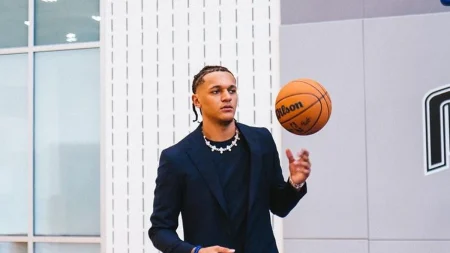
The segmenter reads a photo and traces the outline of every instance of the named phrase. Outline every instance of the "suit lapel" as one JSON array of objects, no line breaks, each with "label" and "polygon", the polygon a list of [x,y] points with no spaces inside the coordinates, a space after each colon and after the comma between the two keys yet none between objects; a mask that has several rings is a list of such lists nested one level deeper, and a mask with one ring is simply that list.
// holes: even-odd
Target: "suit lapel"
[{"label": "suit lapel", "polygon": [[190,149],[188,149],[188,155],[192,160],[196,167],[203,177],[210,190],[213,194],[217,200],[219,204],[228,217],[228,210],[219,178],[214,168],[215,166],[208,148],[206,148],[201,130],[201,124],[193,133],[190,140]]},{"label": "suit lapel", "polygon": [[[201,124],[192,134],[190,138],[190,147],[188,150],[188,154],[205,180],[206,184],[217,200],[219,204],[228,217],[228,211],[222,188],[219,179],[218,175],[214,169],[215,165],[212,159],[210,151],[205,145],[202,132],[201,131]],[[244,125],[236,122],[238,129],[246,140],[250,150],[250,167],[249,190],[249,201],[248,210],[252,208],[259,190],[260,190],[259,185],[262,166],[262,160],[260,150],[260,146],[261,144],[257,136],[251,130],[251,129]]]},{"label": "suit lapel", "polygon": [[262,166],[262,160],[260,150],[260,141],[251,130],[251,129],[244,125],[237,123],[240,131],[245,138],[248,144],[250,151],[250,165],[249,192],[249,203],[248,207],[249,211],[252,208],[257,195],[260,189],[259,186],[261,172]]}]

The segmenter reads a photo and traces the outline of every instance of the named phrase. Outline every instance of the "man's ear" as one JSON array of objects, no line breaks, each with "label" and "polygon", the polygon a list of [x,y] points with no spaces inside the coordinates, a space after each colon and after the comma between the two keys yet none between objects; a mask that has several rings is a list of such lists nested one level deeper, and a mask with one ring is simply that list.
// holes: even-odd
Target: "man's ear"
[{"label": "man's ear", "polygon": [[201,108],[201,105],[197,95],[195,94],[193,94],[192,97],[192,103],[193,103],[195,107],[200,108]]}]

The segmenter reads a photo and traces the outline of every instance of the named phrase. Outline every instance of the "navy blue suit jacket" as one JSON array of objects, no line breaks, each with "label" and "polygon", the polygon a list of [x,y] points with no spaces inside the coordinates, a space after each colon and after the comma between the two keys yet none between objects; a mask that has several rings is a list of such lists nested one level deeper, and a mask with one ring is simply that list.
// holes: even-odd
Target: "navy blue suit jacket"
[{"label": "navy blue suit jacket", "polygon": [[[178,143],[162,151],[159,164],[154,195],[153,212],[150,218],[151,224],[148,234],[154,246],[164,253],[189,253],[197,244],[205,247],[217,245],[227,247],[230,236],[230,224],[226,211],[226,203],[220,185],[218,176],[214,169],[214,165],[211,160],[209,150],[200,147],[205,144],[200,126]],[[270,132],[265,128],[253,127],[237,123],[240,132],[247,140],[251,155],[250,162],[249,202],[248,209],[245,253],[274,253],[278,251],[271,224],[270,212],[284,218],[307,192],[306,183],[298,192],[283,178],[279,156],[275,143]],[[176,232],[178,225],[178,219],[180,212],[182,217],[184,234],[182,241]]]}]

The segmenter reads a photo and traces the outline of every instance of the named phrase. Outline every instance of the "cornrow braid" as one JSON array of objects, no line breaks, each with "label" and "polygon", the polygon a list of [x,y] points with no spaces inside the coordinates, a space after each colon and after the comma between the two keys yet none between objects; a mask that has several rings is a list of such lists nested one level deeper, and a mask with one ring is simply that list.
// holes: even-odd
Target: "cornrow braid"
[{"label": "cornrow braid", "polygon": [[[232,72],[228,69],[225,67],[217,65],[207,65],[202,68],[194,77],[192,84],[192,91],[195,95],[198,86],[204,82],[204,81],[203,77],[208,74],[214,72],[227,72],[233,75],[234,76]],[[193,122],[198,122],[198,115],[194,104],[192,104],[193,109],[195,116],[195,120],[194,118]],[[200,112],[201,114],[201,110],[200,108]]]}]

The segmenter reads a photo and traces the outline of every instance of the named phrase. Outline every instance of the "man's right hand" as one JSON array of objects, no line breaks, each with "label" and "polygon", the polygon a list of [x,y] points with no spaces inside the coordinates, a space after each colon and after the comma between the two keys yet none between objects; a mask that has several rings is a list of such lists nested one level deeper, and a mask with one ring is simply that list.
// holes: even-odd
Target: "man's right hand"
[{"label": "man's right hand", "polygon": [[235,252],[235,250],[219,246],[211,246],[213,247],[201,248],[199,251],[199,253],[231,253]]}]

